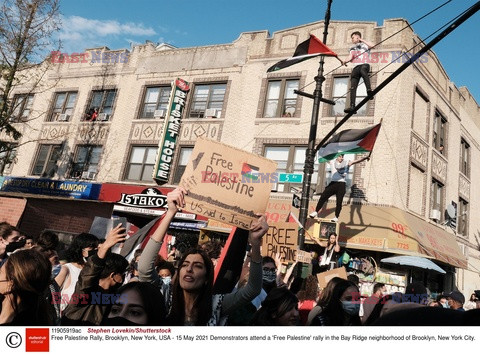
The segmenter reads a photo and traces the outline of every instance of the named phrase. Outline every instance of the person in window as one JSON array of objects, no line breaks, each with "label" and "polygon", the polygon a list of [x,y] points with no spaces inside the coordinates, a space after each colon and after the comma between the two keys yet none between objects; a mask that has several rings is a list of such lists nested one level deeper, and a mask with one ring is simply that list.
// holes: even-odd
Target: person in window
[{"label": "person in window", "polygon": [[92,122],[96,121],[98,114],[98,108],[96,107],[94,108],[90,108],[90,109],[87,114],[85,120],[88,121]]},{"label": "person in window", "polygon": [[315,211],[308,215],[312,218],[316,218],[320,210],[331,196],[336,195],[336,202],[335,217],[331,221],[337,223],[342,207],[343,198],[346,192],[346,179],[350,166],[357,164],[366,160],[368,161],[370,158],[369,156],[351,161],[344,160],[344,154],[340,154],[333,163],[330,163],[332,175],[330,184],[324,190],[317,204]]},{"label": "person in window", "polygon": [[355,30],[351,35],[353,46],[351,47],[349,56],[345,62],[341,63],[346,66],[347,63],[351,61],[353,63],[354,67],[351,74],[350,81],[350,107],[344,109],[344,113],[355,113],[354,108],[356,105],[356,91],[361,77],[367,90],[367,94],[371,99],[373,98],[372,93],[369,75],[370,68],[369,59],[369,51],[373,46],[373,44],[363,39],[361,33]]}]

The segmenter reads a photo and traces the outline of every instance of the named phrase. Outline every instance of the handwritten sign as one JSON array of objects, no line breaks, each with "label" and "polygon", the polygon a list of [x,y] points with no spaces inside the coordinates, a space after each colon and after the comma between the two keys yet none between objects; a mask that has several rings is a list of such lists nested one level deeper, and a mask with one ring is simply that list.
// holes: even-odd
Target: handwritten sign
[{"label": "handwritten sign", "polygon": [[282,263],[295,262],[297,257],[298,241],[298,226],[296,223],[282,222],[271,224],[267,233],[263,238],[262,253],[265,256],[275,257],[275,254],[279,253]]},{"label": "handwritten sign", "polygon": [[188,192],[186,199],[186,210],[225,223],[244,229],[250,229],[257,219],[256,213],[265,213],[271,190],[272,184],[278,181],[276,171],[277,163],[257,155],[214,141],[199,137],[197,141],[179,185],[185,188]]},{"label": "handwritten sign", "polygon": [[301,250],[297,250],[296,255],[296,261],[298,262],[310,264],[312,260],[312,257],[310,252],[308,252]]}]

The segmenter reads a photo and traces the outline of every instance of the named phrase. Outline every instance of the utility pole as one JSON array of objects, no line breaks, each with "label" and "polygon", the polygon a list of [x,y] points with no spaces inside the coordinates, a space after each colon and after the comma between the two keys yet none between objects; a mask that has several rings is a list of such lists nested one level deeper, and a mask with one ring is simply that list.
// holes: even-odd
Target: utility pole
[{"label": "utility pole", "polygon": [[[294,91],[299,95],[314,99],[312,114],[309,136],[308,147],[306,151],[306,156],[304,168],[304,176],[303,180],[300,205],[299,220],[302,226],[299,231],[298,239],[299,249],[304,250],[305,230],[305,224],[307,219],[312,175],[314,171],[315,149],[315,144],[320,106],[320,102],[324,102],[330,104],[336,104],[332,101],[328,100],[322,98],[322,85],[325,80],[324,74],[324,55],[320,55],[320,59],[318,73],[315,78],[316,86],[313,95],[298,91]],[[330,18],[330,11],[332,0],[328,0],[324,23],[323,42],[326,45]]]}]

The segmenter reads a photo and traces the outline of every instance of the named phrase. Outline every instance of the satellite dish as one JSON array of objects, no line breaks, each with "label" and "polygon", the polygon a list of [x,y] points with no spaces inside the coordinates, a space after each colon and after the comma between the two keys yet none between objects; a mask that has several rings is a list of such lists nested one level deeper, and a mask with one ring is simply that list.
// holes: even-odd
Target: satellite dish
[{"label": "satellite dish", "polygon": [[450,219],[455,219],[456,217],[456,208],[451,204],[450,203],[447,207],[447,214]]}]

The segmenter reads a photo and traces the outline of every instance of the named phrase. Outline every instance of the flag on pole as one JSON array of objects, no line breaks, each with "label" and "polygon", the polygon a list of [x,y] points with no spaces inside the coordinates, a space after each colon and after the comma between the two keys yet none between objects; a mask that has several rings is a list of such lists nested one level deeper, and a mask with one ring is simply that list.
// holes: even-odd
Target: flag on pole
[{"label": "flag on pole", "polygon": [[293,56],[289,58],[283,60],[277,63],[268,69],[267,72],[273,72],[287,67],[298,63],[311,58],[322,55],[338,57],[336,53],[331,50],[316,37],[311,34],[309,39],[299,44],[296,49]]},{"label": "flag on pole", "polygon": [[380,129],[381,123],[377,124],[377,125],[363,129],[348,129],[340,132],[335,135],[324,145],[319,149],[317,154],[319,163],[326,162],[334,159],[338,156],[342,154],[371,152],[373,148]]}]

